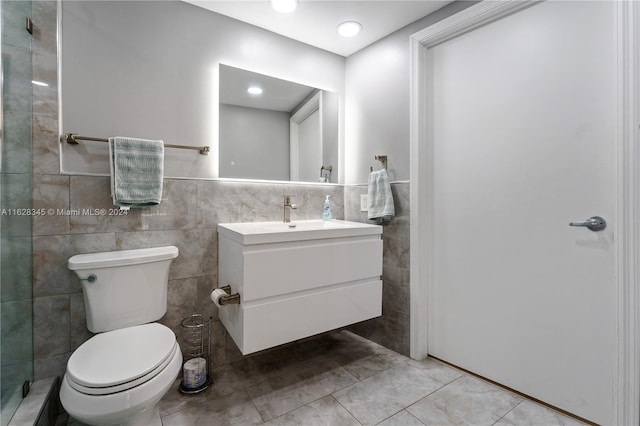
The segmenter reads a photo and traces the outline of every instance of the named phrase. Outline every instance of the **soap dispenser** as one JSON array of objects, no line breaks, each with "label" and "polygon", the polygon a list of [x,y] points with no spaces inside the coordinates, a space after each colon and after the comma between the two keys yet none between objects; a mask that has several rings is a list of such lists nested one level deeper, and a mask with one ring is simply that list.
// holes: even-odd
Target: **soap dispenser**
[{"label": "soap dispenser", "polygon": [[329,199],[330,195],[326,195],[326,197],[323,208],[322,217],[323,220],[331,220],[332,216],[330,203]]}]

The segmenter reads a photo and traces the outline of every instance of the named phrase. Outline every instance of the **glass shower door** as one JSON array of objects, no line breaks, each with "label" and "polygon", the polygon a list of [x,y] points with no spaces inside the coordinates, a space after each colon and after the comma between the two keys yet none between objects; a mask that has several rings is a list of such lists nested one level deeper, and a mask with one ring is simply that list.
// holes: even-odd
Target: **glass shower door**
[{"label": "glass shower door", "polygon": [[1,110],[0,169],[0,368],[0,418],[2,426],[7,425],[21,401],[23,383],[33,381],[32,279],[32,240],[31,217],[25,209],[31,209],[32,149],[31,129],[32,103],[31,35],[26,29],[26,20],[31,14],[31,1],[11,1],[1,0],[0,5],[1,29],[0,35],[2,60]]}]

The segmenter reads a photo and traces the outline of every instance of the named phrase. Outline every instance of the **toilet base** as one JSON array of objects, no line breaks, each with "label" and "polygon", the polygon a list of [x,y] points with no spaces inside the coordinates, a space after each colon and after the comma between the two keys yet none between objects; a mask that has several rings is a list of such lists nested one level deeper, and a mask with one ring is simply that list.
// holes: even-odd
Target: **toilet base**
[{"label": "toilet base", "polygon": [[162,422],[161,419],[158,405],[156,404],[151,409],[145,410],[137,414],[128,420],[127,422],[118,426],[162,426]]}]

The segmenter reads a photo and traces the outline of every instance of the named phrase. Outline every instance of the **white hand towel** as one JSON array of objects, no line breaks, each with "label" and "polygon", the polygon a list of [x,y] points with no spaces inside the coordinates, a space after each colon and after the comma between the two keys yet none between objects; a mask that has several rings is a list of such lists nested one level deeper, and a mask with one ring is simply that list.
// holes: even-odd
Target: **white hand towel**
[{"label": "white hand towel", "polygon": [[388,177],[386,170],[374,171],[370,173],[368,181],[368,219],[377,222],[378,224],[390,221],[395,214],[394,202]]}]

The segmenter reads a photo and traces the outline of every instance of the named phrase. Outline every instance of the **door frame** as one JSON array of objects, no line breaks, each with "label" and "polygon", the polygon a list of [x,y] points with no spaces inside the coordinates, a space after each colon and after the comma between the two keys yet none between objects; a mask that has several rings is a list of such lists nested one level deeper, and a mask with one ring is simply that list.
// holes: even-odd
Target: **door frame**
[{"label": "door frame", "polygon": [[[640,53],[640,5],[635,2],[616,1],[617,36],[618,108],[616,147],[616,168],[615,217],[613,221],[615,239],[614,254],[614,293],[617,327],[615,354],[614,402],[615,416],[611,424],[640,425],[640,303],[640,251],[640,158]],[[429,237],[434,226],[430,202],[433,192],[432,166],[430,162],[433,144],[429,134],[429,68],[428,49],[464,33],[536,4],[539,1],[500,0],[481,2],[412,35],[410,39],[410,181],[410,232],[412,236],[410,243],[410,356],[415,359],[423,359],[428,355],[427,336],[428,305],[427,300],[429,291],[431,254],[433,250]]]},{"label": "door frame", "polygon": [[321,159],[322,157],[322,135],[322,92],[319,91],[305,102],[290,118],[290,179],[293,181],[298,181],[300,172],[299,167],[300,139],[300,126],[303,121],[316,111],[319,111],[320,115],[320,127],[321,153]]}]

